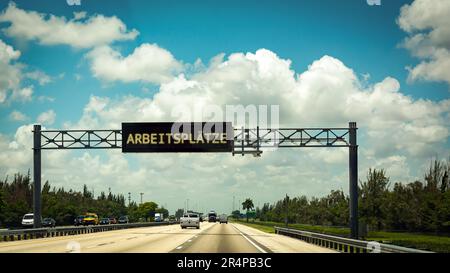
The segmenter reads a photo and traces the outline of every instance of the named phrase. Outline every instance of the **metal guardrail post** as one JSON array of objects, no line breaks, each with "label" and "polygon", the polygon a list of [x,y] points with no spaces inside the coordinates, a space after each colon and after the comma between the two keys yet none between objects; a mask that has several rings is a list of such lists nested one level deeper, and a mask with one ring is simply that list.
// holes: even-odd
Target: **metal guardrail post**
[{"label": "metal guardrail post", "polygon": [[[370,247],[370,242],[366,241],[342,237],[312,232],[293,229],[288,229],[280,227],[275,227],[275,231],[277,234],[284,235],[302,240],[309,243],[332,249],[336,250],[340,252],[351,253],[365,253],[370,252],[369,245]],[[433,252],[410,248],[393,245],[379,243],[380,249],[378,250],[382,253],[431,253]]]},{"label": "metal guardrail post", "polygon": [[24,240],[36,238],[65,236],[69,235],[86,234],[90,233],[107,231],[134,228],[156,226],[163,225],[167,225],[178,224],[178,222],[163,222],[157,223],[151,222],[149,223],[143,223],[121,224],[105,226],[77,227],[67,227],[45,228],[36,228],[30,229],[14,230],[0,231],[0,237],[5,241]]}]

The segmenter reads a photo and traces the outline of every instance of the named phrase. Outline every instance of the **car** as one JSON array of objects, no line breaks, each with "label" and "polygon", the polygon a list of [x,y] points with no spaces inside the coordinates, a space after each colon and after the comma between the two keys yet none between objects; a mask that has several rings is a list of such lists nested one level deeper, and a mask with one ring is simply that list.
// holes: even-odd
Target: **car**
[{"label": "car", "polygon": [[56,221],[52,218],[44,218],[42,222],[42,226],[45,227],[55,227],[56,225]]},{"label": "car", "polygon": [[83,220],[85,216],[84,215],[81,215],[77,216],[74,220],[74,225],[77,226],[82,225]]},{"label": "car", "polygon": [[102,218],[99,223],[101,225],[109,225],[110,223],[110,219],[108,218]]},{"label": "car", "polygon": [[129,219],[128,216],[121,216],[120,218],[119,216],[118,223],[121,224],[127,224],[129,223]]},{"label": "car", "polygon": [[99,219],[97,214],[93,213],[87,213],[84,217],[82,221],[82,223],[84,226],[93,225],[98,225],[99,223]]},{"label": "car", "polygon": [[182,229],[189,227],[194,227],[198,229],[200,228],[200,223],[199,216],[198,214],[190,213],[185,213],[180,219],[180,225]]},{"label": "car", "polygon": [[32,228],[34,225],[34,214],[32,213],[28,213],[23,216],[22,221],[21,223],[23,227],[25,227]]},{"label": "car", "polygon": [[222,214],[219,216],[219,220],[220,224],[224,223],[228,224],[228,216],[226,214]]},{"label": "car", "polygon": [[117,219],[114,217],[110,217],[109,220],[110,224],[117,224]]}]

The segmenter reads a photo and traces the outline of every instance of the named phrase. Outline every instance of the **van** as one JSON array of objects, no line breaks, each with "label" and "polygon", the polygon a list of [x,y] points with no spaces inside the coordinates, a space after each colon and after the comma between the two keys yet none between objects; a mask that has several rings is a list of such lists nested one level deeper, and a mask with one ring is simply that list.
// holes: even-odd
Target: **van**
[{"label": "van", "polygon": [[225,214],[221,214],[219,218],[219,220],[220,224],[224,223],[228,224],[228,216]]}]

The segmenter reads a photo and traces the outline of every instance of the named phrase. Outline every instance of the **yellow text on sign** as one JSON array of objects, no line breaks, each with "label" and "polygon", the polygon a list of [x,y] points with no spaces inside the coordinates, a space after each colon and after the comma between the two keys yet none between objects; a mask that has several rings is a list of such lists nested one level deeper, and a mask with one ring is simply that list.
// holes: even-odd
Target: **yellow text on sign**
[{"label": "yellow text on sign", "polygon": [[126,144],[134,144],[155,145],[162,144],[160,145],[171,144],[203,144],[207,143],[212,144],[227,144],[227,133],[209,133],[199,134],[195,138],[192,134],[184,133],[174,133],[176,134],[168,133],[136,133],[134,134],[129,134]]}]

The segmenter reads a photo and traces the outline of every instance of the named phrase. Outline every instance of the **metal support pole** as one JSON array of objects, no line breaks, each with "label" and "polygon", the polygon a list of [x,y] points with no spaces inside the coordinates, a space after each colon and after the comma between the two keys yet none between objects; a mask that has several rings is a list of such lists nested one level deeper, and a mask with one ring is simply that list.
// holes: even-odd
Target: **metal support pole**
[{"label": "metal support pole", "polygon": [[349,204],[350,212],[350,220],[351,238],[357,239],[359,238],[358,233],[358,156],[357,133],[357,127],[356,122],[350,122],[349,125],[349,165],[350,199],[350,206]]},{"label": "metal support pole", "polygon": [[257,132],[256,130],[257,136],[257,143],[256,141],[257,147],[257,156],[260,156],[260,141],[259,130],[259,126],[257,126]]},{"label": "metal support pole", "polygon": [[285,223],[285,227],[288,228],[288,222],[289,206],[289,198],[287,194],[286,193],[285,204],[286,208]]},{"label": "metal support pole", "polygon": [[34,228],[41,228],[41,125],[34,125],[33,136],[34,136],[33,155],[33,174],[34,178],[33,195],[33,202],[34,224]]}]

